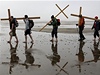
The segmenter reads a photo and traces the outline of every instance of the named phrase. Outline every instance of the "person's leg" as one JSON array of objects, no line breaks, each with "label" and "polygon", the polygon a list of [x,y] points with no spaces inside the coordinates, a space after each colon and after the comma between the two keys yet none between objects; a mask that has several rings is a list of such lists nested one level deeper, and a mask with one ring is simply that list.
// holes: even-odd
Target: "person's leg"
[{"label": "person's leg", "polygon": [[11,34],[10,39],[8,42],[9,44],[11,42],[12,36]]},{"label": "person's leg", "polygon": [[27,43],[27,35],[25,35],[25,42],[23,43]]},{"label": "person's leg", "polygon": [[57,32],[58,28],[55,28],[55,34],[56,42],[58,42],[58,34],[57,36],[58,30]]},{"label": "person's leg", "polygon": [[31,34],[29,34],[29,35],[31,39],[31,43],[33,43],[33,39]]},{"label": "person's leg", "polygon": [[15,31],[14,35],[16,39],[16,43],[18,43],[18,38],[16,34],[16,28]]},{"label": "person's leg", "polygon": [[96,29],[94,32],[94,42],[96,39]]},{"label": "person's leg", "polygon": [[16,43],[18,43],[18,38],[16,34],[15,39],[16,37]]},{"label": "person's leg", "polygon": [[82,39],[82,30],[80,26],[79,28],[79,35],[80,39],[77,41],[81,41]]},{"label": "person's leg", "polygon": [[98,36],[98,40],[100,40],[99,33],[100,32],[96,31],[96,35]]},{"label": "person's leg", "polygon": [[26,43],[27,41],[27,29],[25,32],[25,41],[22,43]]},{"label": "person's leg", "polygon": [[82,33],[81,37],[82,35],[82,40],[86,39],[85,38],[83,34],[84,26],[82,29]]},{"label": "person's leg", "polygon": [[54,28],[51,33],[52,37],[53,38],[49,41],[54,41]]}]

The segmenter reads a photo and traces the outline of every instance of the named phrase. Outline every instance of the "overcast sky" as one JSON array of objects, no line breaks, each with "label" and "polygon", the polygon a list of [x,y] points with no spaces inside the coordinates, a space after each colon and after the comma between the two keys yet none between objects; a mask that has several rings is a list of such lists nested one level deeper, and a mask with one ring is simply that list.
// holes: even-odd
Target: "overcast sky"
[{"label": "overcast sky", "polygon": [[18,0],[20,1],[12,0],[13,1],[9,0],[10,1],[4,0],[0,0],[0,18],[8,17],[8,9],[12,10],[11,11],[11,15],[15,16],[16,17],[22,17],[26,14],[30,16],[38,16],[42,19],[36,20],[38,21],[42,21],[44,20],[49,21],[52,14],[55,15],[61,11],[56,7],[55,3],[56,4],[58,4],[58,5],[62,10],[65,6],[69,5],[69,7],[65,9],[64,13],[65,11],[65,13],[68,17],[68,20],[62,13],[56,18],[60,18],[60,19],[65,21],[74,20],[78,20],[78,18],[76,17],[71,16],[70,14],[79,14],[79,8],[82,7],[82,15],[86,16],[93,17],[97,15],[99,18],[100,16],[100,1],[98,0],[27,0],[29,1],[23,0]]}]

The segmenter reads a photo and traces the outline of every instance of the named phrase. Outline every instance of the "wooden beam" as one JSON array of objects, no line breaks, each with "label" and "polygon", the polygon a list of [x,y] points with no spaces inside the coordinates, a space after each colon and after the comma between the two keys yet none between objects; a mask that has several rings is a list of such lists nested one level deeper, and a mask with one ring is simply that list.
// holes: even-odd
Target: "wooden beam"
[{"label": "wooden beam", "polygon": [[[40,19],[40,17],[29,17],[29,19]],[[25,18],[23,17],[21,18],[15,18],[18,20],[23,20]],[[9,20],[9,18],[2,18],[1,21],[4,20]]]},{"label": "wooden beam", "polygon": [[[82,7],[80,7],[79,14],[80,15],[82,15]],[[79,26],[80,20],[80,16],[79,19],[78,24]]]},{"label": "wooden beam", "polygon": [[[55,16],[55,18],[63,11],[70,5],[67,5],[66,7]],[[41,32],[51,21],[52,20],[50,20],[45,26],[40,29]]]},{"label": "wooden beam", "polygon": [[[11,17],[10,9],[8,9],[8,18],[2,18],[1,21],[4,20],[9,20],[10,23],[10,15]],[[29,17],[29,19],[40,19],[40,17]],[[23,17],[19,18],[15,18],[18,20],[23,20],[25,18]]]},{"label": "wooden beam", "polygon": [[60,7],[56,4],[56,5],[59,9],[65,16],[67,18],[68,18],[66,14],[62,11]]},{"label": "wooden beam", "polygon": [[[88,16],[83,16],[84,18],[92,20],[97,20],[95,18],[87,17]],[[79,17],[79,15],[75,14],[71,14],[71,16]],[[99,20],[100,22],[100,19],[98,19]]]},{"label": "wooden beam", "polygon": [[82,15],[82,7],[80,7],[79,15]]},{"label": "wooden beam", "polygon": [[9,19],[9,23],[10,25],[10,20],[11,14],[10,13],[10,9],[8,9],[8,19],[9,17],[8,21]]}]

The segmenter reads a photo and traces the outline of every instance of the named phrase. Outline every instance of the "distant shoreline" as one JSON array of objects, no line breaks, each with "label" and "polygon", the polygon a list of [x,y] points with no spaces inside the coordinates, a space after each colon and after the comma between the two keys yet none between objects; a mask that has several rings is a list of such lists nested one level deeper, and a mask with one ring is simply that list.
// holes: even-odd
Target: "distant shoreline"
[{"label": "distant shoreline", "polygon": [[[58,33],[78,33],[78,29],[76,28],[58,28]],[[33,28],[32,31],[41,32],[44,32],[51,33],[52,29],[53,28],[45,28],[41,31],[39,30],[42,28]],[[92,31],[91,28],[85,28],[83,32],[84,33],[93,33],[93,29]],[[17,28],[17,30],[24,30],[24,28]]]}]

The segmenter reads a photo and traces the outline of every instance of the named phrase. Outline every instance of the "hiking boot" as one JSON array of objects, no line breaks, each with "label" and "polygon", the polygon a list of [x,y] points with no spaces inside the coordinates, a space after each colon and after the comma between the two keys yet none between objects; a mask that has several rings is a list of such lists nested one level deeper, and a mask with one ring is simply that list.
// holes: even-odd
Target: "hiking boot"
[{"label": "hiking boot", "polygon": [[49,40],[52,42],[53,42],[53,40]]},{"label": "hiking boot", "polygon": [[82,38],[82,40],[85,40],[87,38]]},{"label": "hiking boot", "polygon": [[84,41],[81,39],[77,40],[80,41]]}]

